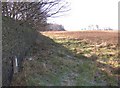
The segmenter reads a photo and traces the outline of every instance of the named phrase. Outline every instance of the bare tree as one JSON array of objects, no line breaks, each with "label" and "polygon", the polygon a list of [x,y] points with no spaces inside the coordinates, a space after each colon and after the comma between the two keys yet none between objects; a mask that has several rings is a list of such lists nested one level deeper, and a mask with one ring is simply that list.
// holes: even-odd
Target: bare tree
[{"label": "bare tree", "polygon": [[2,2],[2,14],[3,16],[7,16],[16,20],[21,20],[21,22],[26,22],[34,26],[35,27],[39,27],[39,25],[43,25],[47,23],[47,18],[52,17],[59,16],[59,14],[61,14],[70,10],[69,7],[69,3],[64,1],[65,0],[39,0],[39,2],[34,2],[35,1],[33,0],[33,2],[19,2],[21,0],[19,0],[16,2],[11,2],[10,0],[7,2]]}]

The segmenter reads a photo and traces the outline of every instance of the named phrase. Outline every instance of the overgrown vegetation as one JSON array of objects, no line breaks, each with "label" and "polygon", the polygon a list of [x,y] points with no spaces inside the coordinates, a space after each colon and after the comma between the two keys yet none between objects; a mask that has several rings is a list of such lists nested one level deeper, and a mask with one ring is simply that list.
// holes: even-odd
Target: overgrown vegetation
[{"label": "overgrown vegetation", "polygon": [[[16,64],[14,62],[15,57],[17,58],[18,62],[18,67],[20,66],[21,68],[21,64],[24,57],[29,48],[35,43],[37,35],[38,35],[36,30],[38,29],[43,30],[47,24],[47,18],[50,17],[54,16],[59,13],[62,13],[67,11],[69,10],[65,7],[69,4],[63,0],[41,0],[38,2],[34,2],[34,0],[31,2],[24,2],[17,0],[17,2],[11,1],[12,0],[8,0],[5,2],[1,2],[2,12],[2,49],[2,57],[3,67],[2,65],[3,73],[3,86],[9,86],[13,75],[14,70],[14,66],[12,65]],[[59,8],[56,8],[57,7]]]},{"label": "overgrown vegetation", "polygon": [[[69,36],[67,35],[62,36],[56,35],[48,35],[43,33],[38,35],[38,34],[33,28],[32,30],[33,27],[37,29],[38,28],[43,27],[43,29],[46,24],[47,20],[47,18],[57,14],[57,13],[66,11],[68,10],[64,9],[67,3],[62,0],[42,0],[39,2],[2,2],[2,8],[3,24],[2,22],[3,34],[2,33],[3,41],[2,40],[3,47],[3,80],[4,78],[3,83],[5,85],[9,85],[8,80],[9,82],[9,76],[11,80],[12,79],[12,75],[11,70],[13,73],[12,59],[14,59],[14,56],[19,56],[18,60],[23,59],[24,59],[23,66],[23,70],[19,72],[20,73],[14,75],[14,80],[13,78],[11,86],[96,86],[101,85],[99,86],[112,85],[117,86],[119,74],[120,73],[119,68],[120,66],[118,62],[118,49],[117,51],[118,44],[110,43],[112,44],[107,44],[103,42],[101,42],[103,37],[96,36],[93,36],[95,32],[87,34],[92,34],[92,37],[92,39],[89,35],[85,36],[85,35],[81,38],[76,37],[72,39],[67,37]],[[85,39],[90,37],[92,41],[93,38],[97,43],[93,44],[88,40]],[[30,46],[30,50],[26,53],[26,58],[22,57],[25,56],[20,53],[24,53]],[[114,36],[114,35],[108,39],[105,37],[107,40],[115,37]],[[60,8],[55,8],[58,6]],[[99,35],[103,35],[101,34],[99,33]],[[71,34],[68,35],[71,36]],[[30,45],[32,44],[33,46]]]},{"label": "overgrown vegetation", "polygon": [[5,2],[6,1],[2,2],[2,16],[6,16],[15,20],[19,20],[21,21],[21,25],[22,24],[26,23],[31,25],[31,26],[37,30],[40,30],[45,31],[45,28],[43,28],[47,25],[50,25],[48,24],[47,23],[47,19],[51,17],[58,16],[70,10],[69,5],[69,3],[64,0],[42,0],[38,1],[34,0],[30,2],[26,2],[23,0],[23,3],[22,0],[18,0],[17,2],[14,2],[10,0],[8,0]]},{"label": "overgrown vegetation", "polygon": [[[43,39],[38,41],[40,42],[36,44],[28,53],[25,61],[24,62],[24,67],[23,72],[22,72],[14,77],[13,84],[11,85],[18,85],[37,86],[117,86],[118,84],[119,71],[117,68],[119,68],[120,64],[118,62],[117,50],[117,46],[113,44],[108,44],[105,46],[101,45],[97,50],[95,47],[95,45],[91,46],[91,44],[84,39],[75,39],[63,38],[63,39],[58,36],[59,33],[57,34],[52,35],[43,33],[43,35],[40,34],[40,38]],[[48,38],[51,37],[52,39]],[[49,37],[44,37],[47,36]]]},{"label": "overgrown vegetation", "polygon": [[[17,63],[21,63],[23,58],[24,58],[25,54],[27,51],[33,44],[34,43],[37,36],[37,32],[33,29],[31,28],[26,24],[20,25],[20,22],[18,21],[13,20],[12,18],[6,17],[2,17],[2,68],[3,76],[2,74],[3,79],[2,77],[3,86],[8,85],[9,85],[11,78],[12,80],[13,70],[13,63],[12,61],[14,60],[15,56],[17,57],[19,61],[19,62]],[[20,66],[22,64],[18,65]]]}]

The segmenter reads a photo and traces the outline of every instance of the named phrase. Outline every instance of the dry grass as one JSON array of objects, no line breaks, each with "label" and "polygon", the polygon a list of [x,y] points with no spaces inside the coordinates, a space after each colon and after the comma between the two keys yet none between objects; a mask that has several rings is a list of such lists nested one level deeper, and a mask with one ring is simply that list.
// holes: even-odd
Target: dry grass
[{"label": "dry grass", "polygon": [[[22,80],[27,80],[20,84],[22,85],[33,86],[109,86],[117,86],[118,80],[117,78],[120,76],[120,73],[118,69],[120,65],[119,63],[118,54],[118,46],[117,41],[118,37],[116,32],[93,32],[86,31],[82,32],[42,32],[43,35],[48,37],[40,37],[42,40],[42,44],[41,42],[36,45],[31,49],[26,58],[27,58],[24,62],[23,68],[23,72],[19,75],[23,74],[21,78],[20,77],[21,80],[18,80],[18,78],[14,78],[13,85],[19,85]],[[32,60],[28,59],[32,57]],[[54,40],[52,40],[48,39],[50,38]]]}]

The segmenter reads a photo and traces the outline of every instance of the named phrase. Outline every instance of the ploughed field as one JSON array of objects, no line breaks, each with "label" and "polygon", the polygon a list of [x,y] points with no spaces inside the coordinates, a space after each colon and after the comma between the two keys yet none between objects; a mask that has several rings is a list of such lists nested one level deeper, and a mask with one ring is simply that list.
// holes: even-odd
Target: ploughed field
[{"label": "ploughed field", "polygon": [[49,31],[47,32],[42,32],[42,34],[44,34],[52,38],[63,39],[76,39],[81,40],[85,39],[91,43],[91,42],[94,43],[94,42],[97,43],[101,43],[105,41],[106,42],[110,44],[118,44],[118,32],[116,31],[74,31],[76,32],[68,31],[51,31],[53,32]]},{"label": "ploughed field", "polygon": [[57,31],[54,31],[50,32],[40,32],[40,35],[36,41],[34,45],[28,53],[24,61],[23,66],[23,71],[22,71],[16,75],[15,75],[13,80],[12,85],[16,85],[39,86],[111,86],[117,86],[119,82],[120,72],[119,67],[120,69],[120,66],[118,54],[119,51],[118,46],[118,34],[117,32],[97,31],[81,31],[77,32]]}]

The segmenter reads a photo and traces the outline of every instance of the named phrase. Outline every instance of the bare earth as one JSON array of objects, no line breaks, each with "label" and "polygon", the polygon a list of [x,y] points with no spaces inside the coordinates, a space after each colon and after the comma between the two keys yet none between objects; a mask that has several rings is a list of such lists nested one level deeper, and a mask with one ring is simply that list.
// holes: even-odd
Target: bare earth
[{"label": "bare earth", "polygon": [[46,32],[40,32],[44,35],[52,36],[54,39],[54,37],[58,37],[60,39],[61,38],[66,39],[64,38],[73,39],[80,39],[78,40],[83,39],[88,39],[91,43],[95,43],[106,42],[112,44],[118,44],[118,32],[116,31],[50,31]]}]

